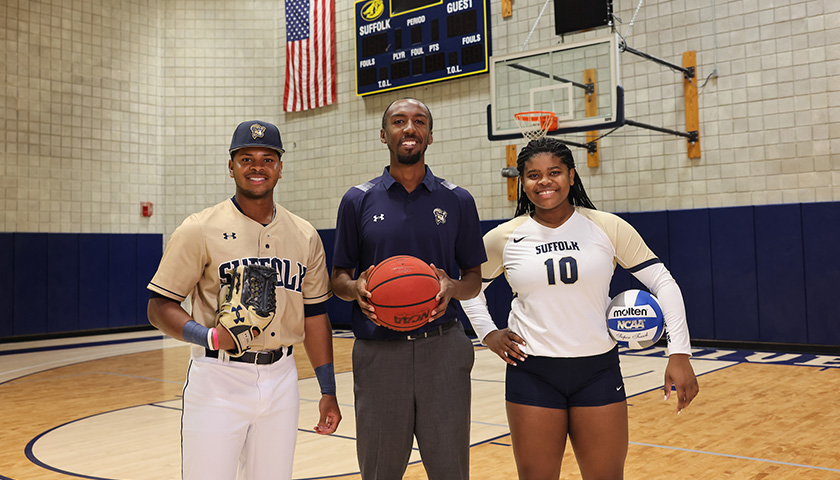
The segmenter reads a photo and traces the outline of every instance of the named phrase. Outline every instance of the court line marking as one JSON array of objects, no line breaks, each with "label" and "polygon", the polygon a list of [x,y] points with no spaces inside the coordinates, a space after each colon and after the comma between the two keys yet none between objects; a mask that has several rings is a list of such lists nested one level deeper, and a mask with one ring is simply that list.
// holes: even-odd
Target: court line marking
[{"label": "court line marking", "polygon": [[[85,377],[95,375],[99,375],[123,377],[155,382],[168,383],[180,385],[183,385],[184,381],[178,381],[162,379],[158,378],[118,373],[107,371],[93,371],[74,374],[63,375],[46,378],[41,378],[26,380],[20,380],[14,383],[17,385],[21,385],[33,383],[43,383],[78,377]],[[30,375],[26,375],[18,378],[24,378]],[[0,382],[1,385],[8,382]],[[74,363],[68,366],[76,365]],[[81,363],[88,363],[86,362],[78,362]]]},{"label": "court line marking", "polygon": [[[53,431],[68,425],[82,421],[86,419],[136,407],[139,405],[135,405],[95,414],[69,421],[51,428],[37,435],[28,442],[24,449],[25,457],[33,464],[41,468],[57,473],[73,477],[94,480],[120,480],[118,479],[112,479],[105,477],[98,477],[70,471],[55,467],[40,460],[34,452],[34,447],[38,440]],[[138,406],[146,406],[146,403]]]},{"label": "court line marking", "polygon": [[748,460],[781,465],[798,467],[821,470],[840,473],[840,469],[835,469],[824,467],[792,463],[753,457],[743,456],[714,452],[661,445],[636,442],[630,441],[631,445],[645,446],[654,448],[658,448],[682,451],[731,458],[743,460]]},{"label": "court line marking", "polygon": [[[766,463],[790,466],[804,468],[808,468],[833,472],[840,472],[840,470],[823,467],[800,464],[758,458],[752,457],[734,455],[721,453],[698,450],[694,450],[676,447],[671,447],[662,445],[648,444],[636,442],[629,442],[630,444],[655,448],[660,448],[685,451],[688,452],[712,455],[747,460],[756,461]],[[748,362],[740,362],[729,360],[724,360],[720,358],[710,358],[706,360],[720,361],[728,363],[733,362],[728,365],[722,365],[722,366],[700,374],[703,375],[727,368],[742,363],[750,363]],[[470,446],[473,447],[485,443],[494,443],[500,445],[505,445],[502,443],[497,441],[509,435],[510,434],[503,434],[492,439],[481,441]],[[110,372],[104,372],[100,371],[98,372],[92,372],[99,374],[109,374],[128,377],[143,378],[149,380],[154,380],[148,378],[131,375],[117,374]],[[48,469],[63,473],[64,470],[47,467]],[[86,476],[83,475],[82,478],[98,478],[100,477]],[[640,392],[627,398],[642,394],[648,392]],[[631,355],[634,356],[650,356],[648,355]],[[657,390],[659,388],[655,388],[647,391]],[[698,359],[704,359],[700,355]],[[153,404],[146,404],[152,406],[157,406]],[[330,478],[328,477],[316,477],[319,478]],[[101,413],[92,416],[102,415]],[[820,370],[825,370],[825,368],[820,368]],[[411,462],[415,464],[420,462]],[[102,412],[106,414],[110,412]],[[483,424],[485,422],[477,422]],[[42,435],[41,433],[36,439]],[[174,383],[181,383],[179,382],[171,382]],[[83,375],[90,375],[87,373]],[[798,366],[804,366],[803,364]],[[349,373],[348,371],[343,373]],[[75,374],[70,376],[76,376]],[[496,426],[502,426],[501,424]],[[350,438],[349,436],[344,438]],[[34,460],[31,457],[30,460]],[[302,400],[306,401],[302,398]]]},{"label": "court line marking", "polygon": [[[833,469],[831,468],[785,462],[754,457],[742,456],[708,451],[682,448],[631,441],[629,444],[633,445],[682,451],[686,452],[717,456],[743,460],[755,461],[759,462],[804,468],[814,469],[833,472],[840,472],[840,469]],[[512,447],[510,442],[501,441],[504,437],[509,437],[509,433],[475,444],[487,443],[507,447]]]},{"label": "court line marking", "polygon": [[135,343],[148,341],[163,340],[169,338],[163,334],[157,334],[149,337],[140,337],[120,339],[116,339],[97,341],[82,341],[78,343],[66,343],[62,344],[46,345],[35,347],[28,347],[8,350],[0,349],[0,356],[28,353],[36,353],[48,351],[52,351],[93,347],[118,345],[128,343]]}]

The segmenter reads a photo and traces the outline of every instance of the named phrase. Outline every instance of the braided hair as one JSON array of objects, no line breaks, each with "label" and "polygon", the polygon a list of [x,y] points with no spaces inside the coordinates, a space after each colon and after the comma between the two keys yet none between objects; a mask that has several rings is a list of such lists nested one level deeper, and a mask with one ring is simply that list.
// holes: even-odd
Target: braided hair
[{"label": "braided hair", "polygon": [[[523,177],[526,162],[536,155],[542,153],[548,153],[560,159],[566,165],[569,170],[575,168],[574,158],[569,148],[557,139],[550,137],[544,137],[530,141],[521,151],[517,158],[517,167],[519,174],[519,188],[515,216],[534,212],[535,206],[526,195],[523,184]],[[592,209],[597,209],[587,195],[579,174],[575,170],[574,177],[574,183],[571,187],[568,197],[569,202],[574,206],[580,206]]]}]

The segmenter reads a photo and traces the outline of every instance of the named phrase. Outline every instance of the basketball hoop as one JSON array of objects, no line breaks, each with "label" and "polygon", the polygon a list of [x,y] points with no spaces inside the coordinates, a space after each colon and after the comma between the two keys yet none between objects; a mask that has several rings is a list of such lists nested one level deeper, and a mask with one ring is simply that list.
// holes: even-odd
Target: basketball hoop
[{"label": "basketball hoop", "polygon": [[558,119],[555,113],[547,111],[528,111],[516,113],[514,115],[522,135],[530,141],[544,137],[550,131],[556,130]]}]

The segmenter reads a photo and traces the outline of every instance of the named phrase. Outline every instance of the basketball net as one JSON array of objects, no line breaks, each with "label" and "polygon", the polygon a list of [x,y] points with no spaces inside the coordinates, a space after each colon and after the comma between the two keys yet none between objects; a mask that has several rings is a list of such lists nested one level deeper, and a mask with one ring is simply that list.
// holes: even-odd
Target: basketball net
[{"label": "basketball net", "polygon": [[513,114],[516,120],[523,137],[531,141],[544,137],[550,131],[556,130],[558,121],[555,113],[546,111],[527,111]]}]

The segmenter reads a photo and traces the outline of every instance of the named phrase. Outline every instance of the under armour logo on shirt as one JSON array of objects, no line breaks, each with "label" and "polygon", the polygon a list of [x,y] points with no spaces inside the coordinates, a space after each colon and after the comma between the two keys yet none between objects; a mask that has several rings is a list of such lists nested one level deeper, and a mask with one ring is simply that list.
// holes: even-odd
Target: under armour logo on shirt
[{"label": "under armour logo on shirt", "polygon": [[229,234],[227,233],[223,233],[223,237],[225,240],[230,239],[236,239],[236,233],[234,232]]},{"label": "under armour logo on shirt", "polygon": [[384,213],[383,214],[375,215],[373,217],[373,222],[384,221],[385,216]]}]

